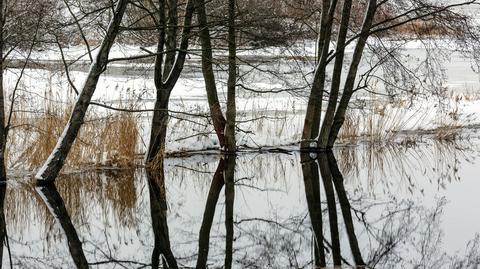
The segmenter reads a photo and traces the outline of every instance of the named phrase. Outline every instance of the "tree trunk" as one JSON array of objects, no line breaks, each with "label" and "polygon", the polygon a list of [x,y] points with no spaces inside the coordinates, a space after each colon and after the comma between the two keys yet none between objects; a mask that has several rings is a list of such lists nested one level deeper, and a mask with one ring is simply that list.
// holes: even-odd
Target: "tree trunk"
[{"label": "tree trunk", "polygon": [[377,0],[370,0],[366,13],[361,32],[352,57],[352,61],[350,67],[346,80],[343,93],[335,115],[329,136],[328,147],[333,147],[334,144],[338,136],[338,134],[345,120],[346,113],[349,103],[354,91],[354,87],[359,65],[362,58],[363,53],[370,31],[376,11],[377,5]]},{"label": "tree trunk", "polygon": [[157,91],[156,101],[154,107],[154,114],[152,120],[151,132],[150,137],[150,142],[147,154],[147,163],[151,165],[155,165],[157,157],[160,161],[164,156],[166,141],[166,136],[169,118],[168,106],[169,104],[169,97],[171,89],[164,89],[162,85]]},{"label": "tree trunk", "polygon": [[218,97],[218,94],[215,82],[215,78],[212,61],[213,59],[212,46],[205,5],[205,0],[196,0],[196,6],[197,18],[200,30],[199,33],[202,49],[202,69],[210,111],[215,131],[217,135],[221,148],[225,148],[225,129],[226,121],[223,115]]},{"label": "tree trunk", "polygon": [[319,141],[318,143],[320,148],[324,149],[328,149],[328,142],[332,125],[334,118],[337,105],[342,74],[346,39],[347,36],[351,10],[352,0],[344,0],[344,3],[338,36],[337,40],[335,61],[334,66],[332,78],[331,88],[327,108],[320,133]]},{"label": "tree trunk", "polygon": [[[166,36],[166,42],[165,44],[167,53],[166,54],[164,67],[163,78],[168,77],[175,63],[177,43],[178,20],[177,9],[177,4],[178,6],[177,0],[167,0],[167,7]],[[161,0],[159,5],[165,4],[165,0]],[[164,9],[164,7],[160,7],[160,10]]]},{"label": "tree trunk", "polygon": [[129,0],[119,0],[115,9],[113,17],[108,27],[106,35],[101,45],[97,56],[92,64],[83,88],[78,96],[69,120],[66,125],[62,134],[46,162],[36,175],[37,183],[54,181],[63,166],[65,161],[82,125],[93,94],[96,88],[99,77],[103,72],[107,66],[109,53],[119,30],[119,28]]},{"label": "tree trunk", "polygon": [[4,25],[5,17],[4,10],[5,0],[0,0],[0,182],[4,182],[7,180],[6,176],[6,172],[5,153],[6,147],[7,133],[5,123],[5,105],[4,96],[3,79],[4,63],[3,59],[4,55],[3,56],[4,44],[4,34],[3,36],[4,29]]},{"label": "tree trunk", "polygon": [[89,268],[89,266],[82,248],[82,244],[75,229],[69,216],[62,198],[56,189],[55,185],[51,184],[38,188],[37,191],[40,195],[44,201],[50,212],[56,221],[58,221],[64,232],[67,240],[69,250],[72,257],[77,268]]},{"label": "tree trunk", "polygon": [[322,20],[319,38],[319,48],[318,46],[319,53],[317,61],[318,61],[316,68],[308,103],[307,108],[302,136],[302,141],[301,148],[305,149],[313,147],[310,145],[316,138],[318,136],[321,118],[322,102],[326,76],[326,67],[328,63],[327,61],[331,37],[331,33],[337,0],[333,0],[329,1],[324,1],[322,8]]},{"label": "tree trunk", "polygon": [[[165,46],[170,47],[173,43],[168,44],[170,39],[169,35],[176,35],[175,31],[164,31],[166,27],[162,27],[166,23],[164,18],[163,9],[159,8],[160,23],[159,28],[159,40],[157,46],[157,54],[155,64],[154,79],[156,90],[156,98],[152,120],[149,145],[147,151],[145,160],[148,165],[155,166],[154,160],[163,158],[166,142],[166,135],[169,117],[168,110],[170,95],[175,85],[178,80],[183,69],[187,52],[190,37],[192,16],[194,11],[193,0],[188,0],[186,6],[182,37],[179,47],[179,51],[175,59],[166,57],[164,64],[163,53]],[[162,71],[162,65],[169,69],[169,72]],[[164,77],[168,72],[168,76]]]},{"label": "tree trunk", "polygon": [[235,98],[236,84],[236,74],[237,70],[236,61],[236,33],[235,28],[236,0],[229,0],[229,5],[228,32],[229,56],[228,58],[229,68],[228,72],[227,99],[227,117],[226,136],[227,152],[235,152],[236,150],[235,128],[236,120],[236,102]]}]

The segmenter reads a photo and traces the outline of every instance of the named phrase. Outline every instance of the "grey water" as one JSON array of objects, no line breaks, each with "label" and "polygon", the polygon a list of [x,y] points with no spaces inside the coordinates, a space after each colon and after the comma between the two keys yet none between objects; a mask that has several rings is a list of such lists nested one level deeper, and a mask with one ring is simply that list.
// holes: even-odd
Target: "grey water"
[{"label": "grey water", "polygon": [[339,265],[345,268],[364,265],[368,268],[478,268],[480,261],[480,212],[480,180],[480,150],[478,138],[442,143],[428,140],[407,146],[381,146],[365,145],[337,148],[331,153],[244,153],[237,156],[199,155],[182,158],[166,158],[156,172],[141,170],[92,170],[62,175],[53,186],[37,187],[30,178],[13,178],[1,189],[2,225],[6,234],[3,246],[2,264],[4,268],[156,268],[310,268]]}]

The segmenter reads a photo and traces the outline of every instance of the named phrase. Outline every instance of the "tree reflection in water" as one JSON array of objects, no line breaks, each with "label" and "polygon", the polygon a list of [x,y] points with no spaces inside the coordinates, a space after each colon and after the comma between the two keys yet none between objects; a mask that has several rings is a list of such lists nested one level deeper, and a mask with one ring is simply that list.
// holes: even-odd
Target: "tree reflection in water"
[{"label": "tree reflection in water", "polygon": [[70,253],[77,268],[87,268],[89,267],[82,248],[82,244],[73,225],[63,200],[53,183],[51,183],[46,185],[37,187],[37,190],[43,199],[50,212],[55,219],[61,227],[64,232],[67,239],[68,246]]},{"label": "tree reflection in water", "polygon": [[150,207],[154,239],[154,247],[152,255],[152,268],[160,268],[160,257],[161,257],[164,265],[168,268],[178,268],[177,262],[171,248],[169,232],[167,220],[167,200],[165,186],[165,180],[163,164],[163,160],[159,160],[159,167],[153,171],[147,171],[148,188],[150,200]]},{"label": "tree reflection in water", "polygon": [[[309,212],[314,234],[314,243],[315,265],[321,267],[326,266],[324,241],[327,242],[332,254],[334,265],[340,266],[343,260],[346,264],[350,265],[346,259],[341,256],[340,239],[338,226],[337,209],[335,194],[336,190],[345,225],[348,239],[350,247],[354,260],[356,266],[365,266],[358,243],[354,228],[350,204],[345,191],[343,176],[339,170],[333,152],[316,154],[313,159],[312,154],[302,153],[301,159],[304,178],[305,188]],[[319,167],[327,200],[328,213],[331,243],[324,238],[322,226],[323,218],[321,209],[320,188],[319,173],[318,171]]]},{"label": "tree reflection in water", "polygon": [[[449,170],[454,173],[451,180],[460,184],[461,166],[469,165],[455,149],[435,149],[426,153],[419,149],[406,148],[398,152],[390,152],[389,156],[401,157],[404,165],[388,170],[388,165],[393,159],[366,153],[346,153],[346,148],[335,152],[339,160],[338,164],[333,153],[309,154],[267,154],[217,158],[166,159],[157,171],[139,171],[83,173],[67,175],[53,186],[36,188],[26,180],[13,180],[0,194],[4,206],[5,218],[0,218],[0,226],[8,226],[14,268],[62,268],[66,267],[131,268],[291,268],[311,268],[315,266],[338,266],[342,268],[365,265],[370,268],[476,268],[480,262],[479,237],[464,231],[460,242],[466,241],[466,250],[455,248],[456,253],[448,252],[452,238],[447,239],[442,220],[448,217],[445,208],[450,202],[440,194],[427,202],[423,195],[448,187],[448,181],[441,180]],[[423,156],[437,156],[432,152],[441,152],[445,163],[455,163],[450,170]],[[433,173],[423,176],[430,163],[439,172],[437,181]],[[360,163],[345,163],[354,155]],[[0,236],[5,237],[6,228],[0,228]],[[8,267],[9,261],[3,256],[3,266]],[[375,182],[369,181],[375,173]],[[54,222],[60,229],[53,229]]]},{"label": "tree reflection in water", "polygon": [[207,264],[208,260],[208,255],[210,247],[210,235],[216,209],[220,194],[224,185],[225,187],[225,227],[226,231],[225,244],[225,268],[232,268],[233,258],[234,225],[234,210],[235,188],[235,172],[236,156],[227,156],[226,159],[222,158],[220,160],[212,180],[205,208],[203,215],[202,222],[199,234],[199,240],[198,255],[196,264],[196,268],[208,268]]}]

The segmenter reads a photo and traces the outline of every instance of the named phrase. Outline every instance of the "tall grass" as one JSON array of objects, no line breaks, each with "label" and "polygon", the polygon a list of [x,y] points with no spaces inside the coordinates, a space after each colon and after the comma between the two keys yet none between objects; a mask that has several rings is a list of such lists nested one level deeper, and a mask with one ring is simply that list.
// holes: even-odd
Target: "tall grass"
[{"label": "tall grass", "polygon": [[[125,112],[107,112],[96,116],[92,112],[86,119],[66,161],[66,166],[72,168],[79,168],[85,166],[104,166],[124,168],[135,165],[139,135],[139,126],[136,115]],[[9,145],[8,162],[10,167],[22,167],[29,170],[36,169],[46,160],[56,144],[69,118],[72,109],[72,105],[51,101],[46,101],[44,110],[35,114],[24,112],[15,113],[13,120],[13,129],[9,136]]]}]

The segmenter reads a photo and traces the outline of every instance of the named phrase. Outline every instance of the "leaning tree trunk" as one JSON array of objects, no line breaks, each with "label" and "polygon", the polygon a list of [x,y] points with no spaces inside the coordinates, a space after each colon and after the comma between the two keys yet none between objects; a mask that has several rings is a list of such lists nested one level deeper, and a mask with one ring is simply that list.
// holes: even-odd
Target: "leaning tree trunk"
[{"label": "leaning tree trunk", "polygon": [[5,124],[5,112],[4,99],[3,78],[4,64],[3,60],[4,38],[3,31],[4,33],[4,4],[5,0],[0,0],[0,182],[6,181],[6,173],[5,154],[7,135]]},{"label": "leaning tree trunk", "polygon": [[352,58],[349,71],[346,80],[343,93],[335,115],[329,136],[328,145],[329,148],[333,146],[338,136],[340,130],[345,120],[346,113],[349,103],[354,91],[355,80],[358,72],[358,68],[366,45],[367,40],[369,36],[373,21],[376,12],[377,4],[377,0],[370,0],[362,27],[358,42],[357,42]]},{"label": "leaning tree trunk", "polygon": [[214,128],[218,138],[220,146],[223,148],[225,147],[225,129],[226,121],[223,115],[219,100],[216,86],[212,60],[213,60],[212,45],[210,33],[208,26],[208,22],[206,13],[205,2],[204,0],[195,0],[196,6],[197,18],[200,30],[199,33],[202,49],[202,69],[210,112],[212,119]]},{"label": "leaning tree trunk", "polygon": [[[155,65],[154,78],[156,90],[156,99],[154,107],[154,111],[150,135],[150,140],[146,155],[145,162],[150,166],[155,166],[155,162],[156,158],[162,158],[165,150],[166,140],[166,135],[169,117],[168,106],[171,92],[179,78],[184,66],[186,56],[190,37],[192,16],[194,11],[193,0],[188,0],[186,7],[182,34],[177,56],[173,58],[167,57],[165,64],[163,62],[163,52],[166,44],[167,50],[175,49],[176,46],[170,38],[171,35],[176,35],[175,31],[170,30],[165,32],[162,22],[164,23],[164,15],[162,9],[159,9],[161,25],[159,27],[159,39],[157,47],[157,55]],[[163,71],[166,67],[170,72],[162,71],[162,66],[165,65]],[[175,16],[170,10],[170,16]],[[160,1],[160,7],[162,7],[162,1]]]},{"label": "leaning tree trunk", "polygon": [[101,45],[98,53],[94,61],[91,65],[87,78],[75,104],[69,120],[66,125],[61,136],[49,157],[36,175],[37,183],[54,181],[63,166],[65,161],[82,125],[93,94],[96,88],[98,80],[108,64],[108,58],[110,50],[113,45],[129,0],[119,0],[115,9],[113,17],[108,27],[107,32]]},{"label": "leaning tree trunk", "polygon": [[316,138],[318,136],[321,118],[322,102],[326,76],[326,67],[328,63],[327,60],[329,52],[329,45],[331,37],[331,33],[337,0],[323,1],[322,11],[321,26],[319,37],[318,56],[318,64],[317,64],[307,107],[302,136],[302,141],[301,148],[305,149],[307,148],[311,148],[311,144]]},{"label": "leaning tree trunk", "polygon": [[228,73],[227,92],[227,115],[226,138],[226,148],[228,152],[235,152],[236,150],[235,128],[236,120],[236,102],[235,98],[236,84],[236,74],[237,70],[236,59],[236,35],[235,26],[236,0],[229,0],[229,6],[228,33],[229,55],[228,59],[229,65]]},{"label": "leaning tree trunk", "polygon": [[338,36],[337,40],[335,60],[332,78],[331,87],[328,103],[322,126],[320,133],[319,140],[318,144],[320,148],[324,149],[328,149],[328,142],[330,133],[334,118],[337,105],[341,81],[341,76],[342,74],[346,40],[350,18],[351,9],[352,5],[352,0],[344,0],[344,4],[342,14]]}]

